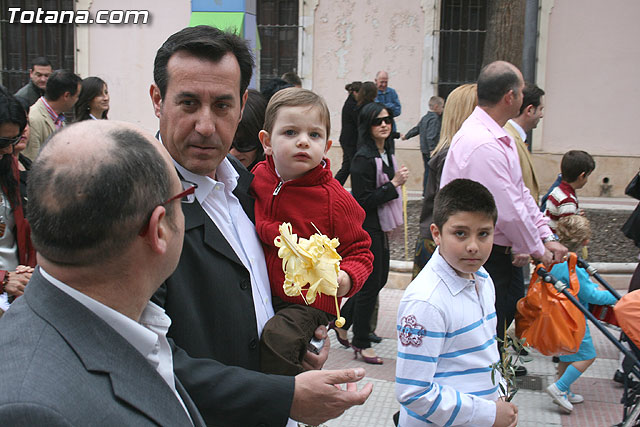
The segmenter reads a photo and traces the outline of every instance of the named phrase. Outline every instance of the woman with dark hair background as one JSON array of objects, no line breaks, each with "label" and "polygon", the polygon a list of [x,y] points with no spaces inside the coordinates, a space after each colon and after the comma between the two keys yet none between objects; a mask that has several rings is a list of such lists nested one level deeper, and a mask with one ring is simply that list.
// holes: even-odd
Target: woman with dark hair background
[{"label": "woman with dark hair background", "polygon": [[375,364],[382,364],[382,360],[371,347],[370,332],[370,321],[377,297],[388,278],[390,254],[387,233],[402,224],[402,205],[399,187],[406,182],[410,171],[405,167],[398,168],[394,157],[392,136],[393,116],[383,104],[373,102],[363,106],[359,114],[358,137],[358,149],[352,162],[351,171],[352,192],[354,197],[365,210],[366,216],[363,226],[372,239],[371,250],[374,256],[373,271],[359,292],[347,301],[342,310],[347,321],[343,328],[332,327],[337,333],[341,343],[347,343],[346,331],[353,323],[353,339],[351,345],[356,355],[360,354],[366,363]]},{"label": "woman with dark hair background", "polygon": [[8,308],[8,299],[22,295],[24,288],[30,277],[36,263],[35,254],[30,238],[30,228],[24,216],[24,201],[20,189],[18,159],[13,155],[14,147],[22,138],[24,129],[27,125],[27,118],[23,107],[18,100],[3,89],[0,89],[0,156],[0,187],[1,191],[0,206],[0,314]]},{"label": "woman with dark hair background", "polygon": [[263,126],[267,102],[264,96],[258,91],[253,89],[249,89],[246,103],[241,120],[239,124],[230,150],[230,154],[237,158],[248,170],[251,170],[255,164],[265,159],[263,148],[258,135]]},{"label": "woman with dark hair background", "polygon": [[88,77],[82,80],[81,89],[78,100],[74,106],[75,118],[75,122],[92,119],[95,120],[108,118],[107,116],[109,108],[109,96],[107,84],[103,80],[98,77]]}]

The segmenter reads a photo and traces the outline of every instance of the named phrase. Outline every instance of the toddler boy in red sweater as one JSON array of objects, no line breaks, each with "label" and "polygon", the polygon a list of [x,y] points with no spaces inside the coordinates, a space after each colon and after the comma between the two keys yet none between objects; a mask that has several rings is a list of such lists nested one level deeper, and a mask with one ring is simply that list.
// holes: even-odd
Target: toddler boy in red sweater
[{"label": "toddler boy in red sweater", "polygon": [[352,196],[332,176],[329,161],[325,156],[331,145],[329,111],[323,99],[311,91],[298,88],[287,88],[276,93],[271,99],[266,110],[264,128],[259,134],[267,158],[252,169],[255,176],[251,186],[252,194],[255,198],[255,219],[257,232],[263,245],[271,287],[275,316],[266,323],[261,338],[260,360],[262,372],[286,375],[296,375],[304,370],[301,362],[316,328],[336,319],[336,305],[334,297],[321,294],[308,306],[302,296],[288,297],[283,290],[285,276],[274,240],[279,234],[279,226],[284,222],[291,223],[294,234],[307,239],[318,230],[330,238],[338,238],[340,243],[336,250],[342,258],[338,278],[337,297],[351,297],[360,289],[371,272],[373,256],[370,251],[370,236],[361,228],[366,214]]}]

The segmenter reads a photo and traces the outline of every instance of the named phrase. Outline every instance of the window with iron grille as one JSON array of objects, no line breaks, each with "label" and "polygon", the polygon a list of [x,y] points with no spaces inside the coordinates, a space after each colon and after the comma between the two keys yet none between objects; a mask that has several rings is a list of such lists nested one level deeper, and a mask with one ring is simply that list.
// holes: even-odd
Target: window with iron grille
[{"label": "window with iron grille", "polygon": [[23,10],[35,11],[39,8],[46,10],[74,10],[74,0],[0,0],[0,34],[1,54],[0,83],[6,87],[10,93],[14,93],[29,81],[29,69],[31,65],[31,61],[38,57],[43,56],[49,60],[55,69],[65,69],[74,71],[74,45],[75,29],[73,24],[29,24],[9,23],[9,8],[17,7]]},{"label": "window with iron grille", "polygon": [[460,85],[476,81],[482,65],[484,44],[486,33],[487,7],[487,0],[442,0],[441,7],[441,18],[439,34],[438,94],[445,99],[451,91]]},{"label": "window with iron grille", "polygon": [[262,0],[258,2],[257,20],[261,46],[260,55],[260,86],[272,78],[279,77],[286,72],[292,71],[297,73],[298,67],[298,36],[300,27],[298,23],[298,0]]}]

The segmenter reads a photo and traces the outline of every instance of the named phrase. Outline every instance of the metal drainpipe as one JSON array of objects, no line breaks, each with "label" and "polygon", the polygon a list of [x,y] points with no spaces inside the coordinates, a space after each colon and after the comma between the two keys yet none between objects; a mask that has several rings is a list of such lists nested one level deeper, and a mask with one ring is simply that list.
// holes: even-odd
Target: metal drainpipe
[{"label": "metal drainpipe", "polygon": [[[523,50],[522,72],[525,81],[535,83],[536,60],[538,25],[538,20],[539,0],[526,0],[525,19],[524,31]],[[527,135],[527,141],[532,141],[532,133],[530,130]],[[531,153],[533,144],[529,143],[528,148]]]}]

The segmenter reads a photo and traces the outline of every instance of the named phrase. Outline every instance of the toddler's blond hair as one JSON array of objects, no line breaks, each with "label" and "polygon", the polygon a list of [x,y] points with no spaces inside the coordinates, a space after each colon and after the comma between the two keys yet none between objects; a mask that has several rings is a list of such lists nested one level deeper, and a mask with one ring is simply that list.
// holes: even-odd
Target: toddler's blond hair
[{"label": "toddler's blond hair", "polygon": [[573,215],[569,216],[563,217],[557,222],[557,234],[561,243],[567,247],[572,252],[577,252],[584,245],[584,241],[591,238],[591,231],[588,219],[582,215]]}]

